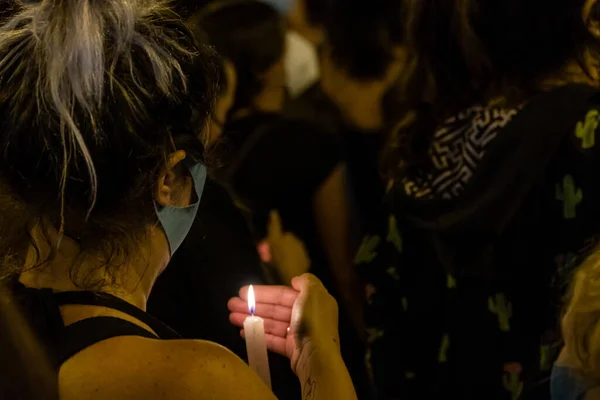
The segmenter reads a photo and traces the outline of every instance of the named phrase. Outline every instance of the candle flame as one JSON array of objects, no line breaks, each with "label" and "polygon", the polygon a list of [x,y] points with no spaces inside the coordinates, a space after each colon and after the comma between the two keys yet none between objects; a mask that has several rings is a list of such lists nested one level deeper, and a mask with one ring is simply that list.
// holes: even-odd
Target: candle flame
[{"label": "candle flame", "polygon": [[248,293],[248,305],[250,314],[254,315],[256,307],[256,303],[255,299],[254,290],[252,285],[250,285]]}]

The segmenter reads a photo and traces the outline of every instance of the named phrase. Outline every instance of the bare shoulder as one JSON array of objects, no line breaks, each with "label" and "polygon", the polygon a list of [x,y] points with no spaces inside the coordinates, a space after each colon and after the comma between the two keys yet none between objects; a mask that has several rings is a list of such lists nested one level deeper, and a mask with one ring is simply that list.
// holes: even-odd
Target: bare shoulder
[{"label": "bare shoulder", "polygon": [[272,393],[241,359],[225,348],[212,342],[189,340],[161,341],[135,337],[123,337],[106,340],[83,351],[66,362],[60,370],[59,381],[61,400],[91,400],[112,398],[127,399],[212,399],[216,400],[236,398],[253,399],[275,399]]}]

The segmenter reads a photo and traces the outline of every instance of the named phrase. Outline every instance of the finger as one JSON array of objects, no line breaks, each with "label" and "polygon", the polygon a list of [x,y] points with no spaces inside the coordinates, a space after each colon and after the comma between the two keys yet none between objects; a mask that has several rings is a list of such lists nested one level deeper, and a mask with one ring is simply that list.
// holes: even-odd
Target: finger
[{"label": "finger", "polygon": [[[275,319],[281,321],[288,321],[291,317],[292,307],[269,304],[258,303],[256,306],[254,315],[258,316],[262,318]],[[232,298],[228,304],[228,308],[231,313],[239,313],[248,316],[250,315],[248,308],[248,303],[239,298]]]},{"label": "finger", "polygon": [[264,319],[273,319],[275,320],[289,323],[291,319],[292,312],[292,308],[275,305],[267,304],[257,304],[256,309],[254,315],[255,315]]},{"label": "finger", "polygon": [[322,283],[314,274],[307,273],[297,277],[293,278],[291,282],[293,288],[298,291],[306,290],[310,287],[317,288],[324,288]]},{"label": "finger", "polygon": [[[286,286],[260,285],[256,286],[253,286],[255,297],[257,303],[274,304],[285,306],[292,307],[299,294],[298,291]],[[249,286],[246,286],[240,289],[240,298],[247,301],[248,299],[248,290]]]},{"label": "finger", "polygon": [[269,350],[284,356],[288,357],[286,351],[287,339],[271,335],[266,335],[265,337],[267,344]]},{"label": "finger", "polygon": [[298,291],[302,291],[303,289],[307,284],[307,279],[306,274],[300,276],[292,278],[291,283],[292,287],[296,290]]},{"label": "finger", "polygon": [[229,314],[229,319],[230,323],[237,327],[242,328],[245,320],[249,315],[241,313],[240,313],[233,312]]},{"label": "finger", "polygon": [[249,314],[249,310],[248,303],[240,298],[239,297],[235,297],[235,298],[230,299],[227,305],[229,311],[232,312],[236,312]]},{"label": "finger", "polygon": [[[288,322],[285,322],[268,319],[264,319],[264,326],[265,332],[274,336],[285,338],[287,337],[289,324]],[[243,314],[239,313],[232,313],[229,317],[230,322],[235,326],[239,327],[243,327],[243,324],[248,315]]]},{"label": "finger", "polygon": [[268,228],[268,241],[276,241],[283,236],[283,231],[281,219],[279,215],[278,211],[274,210],[270,212]]},{"label": "finger", "polygon": [[261,241],[257,246],[257,250],[261,259],[264,263],[269,263],[272,261],[272,257],[270,247],[268,241]]},{"label": "finger", "polygon": [[[291,323],[292,311],[294,310],[290,308],[283,308],[270,305],[262,307],[262,308],[258,306],[254,315],[262,318],[265,320],[273,320],[286,323],[289,326]],[[231,314],[236,314],[242,315],[245,319],[251,315],[245,310],[238,310],[236,311],[231,311]]]},{"label": "finger", "polygon": [[[265,339],[267,346],[267,348],[271,351],[287,357],[288,357],[286,351],[287,339],[268,334],[266,334]],[[241,332],[241,337],[245,339],[245,333],[243,329]]]}]

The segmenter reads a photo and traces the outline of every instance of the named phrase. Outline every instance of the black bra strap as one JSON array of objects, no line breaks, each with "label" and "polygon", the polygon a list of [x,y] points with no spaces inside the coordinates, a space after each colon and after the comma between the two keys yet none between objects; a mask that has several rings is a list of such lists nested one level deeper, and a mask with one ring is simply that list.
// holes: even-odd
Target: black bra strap
[{"label": "black bra strap", "polygon": [[104,307],[120,311],[142,322],[150,327],[157,334],[160,339],[178,339],[182,337],[172,329],[157,319],[142,310],[123,300],[112,295],[106,293],[82,291],[75,291],[73,292],[62,292],[54,294],[56,301],[59,305],[88,305]]},{"label": "black bra strap", "polygon": [[57,369],[66,361],[83,350],[99,342],[116,337],[131,336],[143,337],[153,339],[159,338],[145,329],[133,323],[119,318],[109,317],[95,317],[82,320],[66,327],[61,331],[59,349],[56,350],[56,356],[55,361]]}]

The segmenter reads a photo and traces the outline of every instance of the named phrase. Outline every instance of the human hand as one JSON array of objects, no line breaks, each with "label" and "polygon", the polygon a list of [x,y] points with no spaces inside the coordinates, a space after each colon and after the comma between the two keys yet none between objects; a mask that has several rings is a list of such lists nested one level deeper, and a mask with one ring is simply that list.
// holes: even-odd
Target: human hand
[{"label": "human hand", "polygon": [[277,211],[271,211],[269,220],[266,243],[263,242],[259,248],[259,252],[264,262],[273,262],[276,267],[280,278],[285,282],[290,282],[293,277],[300,276],[309,271],[310,264],[310,260],[304,245],[295,235],[283,231],[281,219]]},{"label": "human hand", "polygon": [[[338,315],[337,303],[315,276],[310,274],[306,274],[292,280],[292,287],[278,286],[254,286],[256,305],[255,315],[264,319],[267,346],[270,350],[286,356],[291,360],[292,369],[296,371],[298,361],[302,354],[315,349],[329,351],[333,350],[339,352]],[[243,287],[240,291],[240,297],[231,299],[228,304],[230,312],[230,321],[236,326],[242,328],[245,320],[250,315],[248,309],[248,287]]]}]

